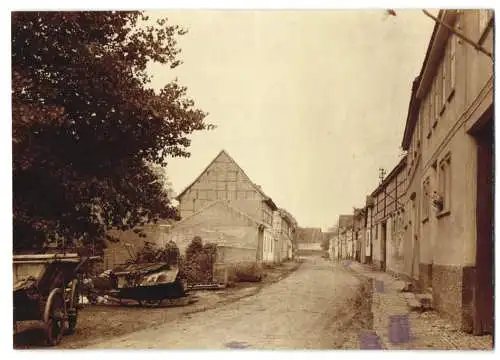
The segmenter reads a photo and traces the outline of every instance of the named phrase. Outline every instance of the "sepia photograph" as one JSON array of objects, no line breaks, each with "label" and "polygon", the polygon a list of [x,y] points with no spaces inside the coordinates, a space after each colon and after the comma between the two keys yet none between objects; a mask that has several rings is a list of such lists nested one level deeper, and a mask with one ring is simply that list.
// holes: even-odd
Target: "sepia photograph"
[{"label": "sepia photograph", "polygon": [[27,10],[10,7],[10,137],[12,182],[8,236],[12,236],[13,326],[12,351],[85,349],[235,350],[494,350],[494,193],[494,56],[495,10],[487,7],[439,8],[363,8],[169,8],[168,2],[155,9],[137,10],[114,8],[67,10],[59,7]]}]

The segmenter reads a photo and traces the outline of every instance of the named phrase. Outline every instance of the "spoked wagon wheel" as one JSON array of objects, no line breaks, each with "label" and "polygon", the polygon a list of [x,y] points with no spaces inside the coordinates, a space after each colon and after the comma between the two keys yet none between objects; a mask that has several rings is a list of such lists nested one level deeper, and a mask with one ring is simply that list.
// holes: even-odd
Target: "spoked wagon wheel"
[{"label": "spoked wagon wheel", "polygon": [[44,316],[44,320],[47,333],[47,344],[50,346],[54,346],[58,344],[63,336],[66,318],[66,311],[65,302],[62,290],[58,288],[51,290],[45,307]]},{"label": "spoked wagon wheel", "polygon": [[73,334],[76,327],[78,314],[78,301],[79,297],[78,286],[79,284],[77,279],[74,279],[71,283],[70,291],[69,296],[66,303],[68,314],[68,323],[67,334]]}]

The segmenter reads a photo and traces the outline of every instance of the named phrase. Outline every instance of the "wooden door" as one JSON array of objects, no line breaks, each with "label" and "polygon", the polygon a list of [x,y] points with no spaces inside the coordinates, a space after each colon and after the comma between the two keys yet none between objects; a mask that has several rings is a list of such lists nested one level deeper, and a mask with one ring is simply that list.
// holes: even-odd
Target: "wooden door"
[{"label": "wooden door", "polygon": [[490,120],[486,126],[475,136],[477,141],[477,192],[476,215],[477,246],[476,249],[476,276],[474,296],[474,318],[473,333],[476,335],[493,332],[493,301],[494,297],[493,292],[494,272],[493,268],[494,246],[494,220],[493,222],[494,210],[493,202],[494,194],[493,190],[494,168],[494,153],[493,120]]}]

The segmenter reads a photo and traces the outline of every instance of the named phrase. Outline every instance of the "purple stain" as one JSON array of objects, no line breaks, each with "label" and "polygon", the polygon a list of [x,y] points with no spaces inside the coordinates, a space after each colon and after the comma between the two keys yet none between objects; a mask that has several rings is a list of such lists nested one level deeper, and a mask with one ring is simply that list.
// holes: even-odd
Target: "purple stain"
[{"label": "purple stain", "polygon": [[372,331],[371,332],[367,331],[363,332],[359,335],[360,346],[360,349],[382,349],[382,347],[380,339],[376,333]]},{"label": "purple stain", "polygon": [[352,261],[348,260],[347,260],[345,261],[344,262],[344,267],[349,267],[351,265]]},{"label": "purple stain", "polygon": [[384,282],[380,280],[375,280],[375,286],[376,292],[381,293],[385,292],[384,291]]},{"label": "purple stain", "polygon": [[410,328],[408,315],[390,315],[389,318],[389,341],[393,344],[399,344],[406,343],[410,342]]}]

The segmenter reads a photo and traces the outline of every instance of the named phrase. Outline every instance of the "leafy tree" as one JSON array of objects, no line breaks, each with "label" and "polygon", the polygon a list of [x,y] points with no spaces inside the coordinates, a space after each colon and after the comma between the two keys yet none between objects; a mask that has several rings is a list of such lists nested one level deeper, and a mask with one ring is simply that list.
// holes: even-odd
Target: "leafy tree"
[{"label": "leafy tree", "polygon": [[171,241],[166,244],[164,248],[159,250],[157,253],[156,258],[159,261],[166,262],[170,264],[171,265],[178,265],[180,257],[180,252],[175,242]]},{"label": "leafy tree", "polygon": [[187,97],[187,89],[173,80],[157,92],[150,88],[151,77],[146,72],[147,62],[157,62],[174,68],[180,64],[176,38],[186,31],[162,18],[152,25],[142,12],[13,12],[11,21],[12,55],[13,232],[14,251],[42,247],[47,239],[64,238],[66,243],[77,239],[85,243],[104,239],[109,228],[124,230],[161,219],[176,218],[177,214],[156,172],[150,165],[166,166],[167,157],[188,157],[190,141],[187,136],[195,131],[214,128],[205,122],[206,114],[195,107],[193,100]]},{"label": "leafy tree", "polygon": [[181,277],[185,279],[190,284],[196,284],[211,283],[213,279],[213,268],[216,256],[217,245],[212,243],[203,244],[201,237],[195,236],[189,244],[186,250],[185,257],[181,259]]},{"label": "leafy tree", "polygon": [[180,252],[175,242],[171,241],[166,244],[164,248],[159,248],[154,244],[145,240],[143,247],[135,253],[135,258],[132,258],[127,261],[128,264],[141,264],[148,263],[165,262],[171,265],[178,265],[180,257]]},{"label": "leafy tree", "polygon": [[138,251],[136,255],[136,257],[133,262],[138,263],[151,263],[155,262],[157,253],[155,246],[151,243],[145,240],[143,248]]},{"label": "leafy tree", "polygon": [[187,248],[186,249],[186,259],[189,260],[195,256],[195,255],[200,253],[203,252],[204,246],[203,248],[203,243],[201,237],[197,236],[195,236],[189,244]]}]

